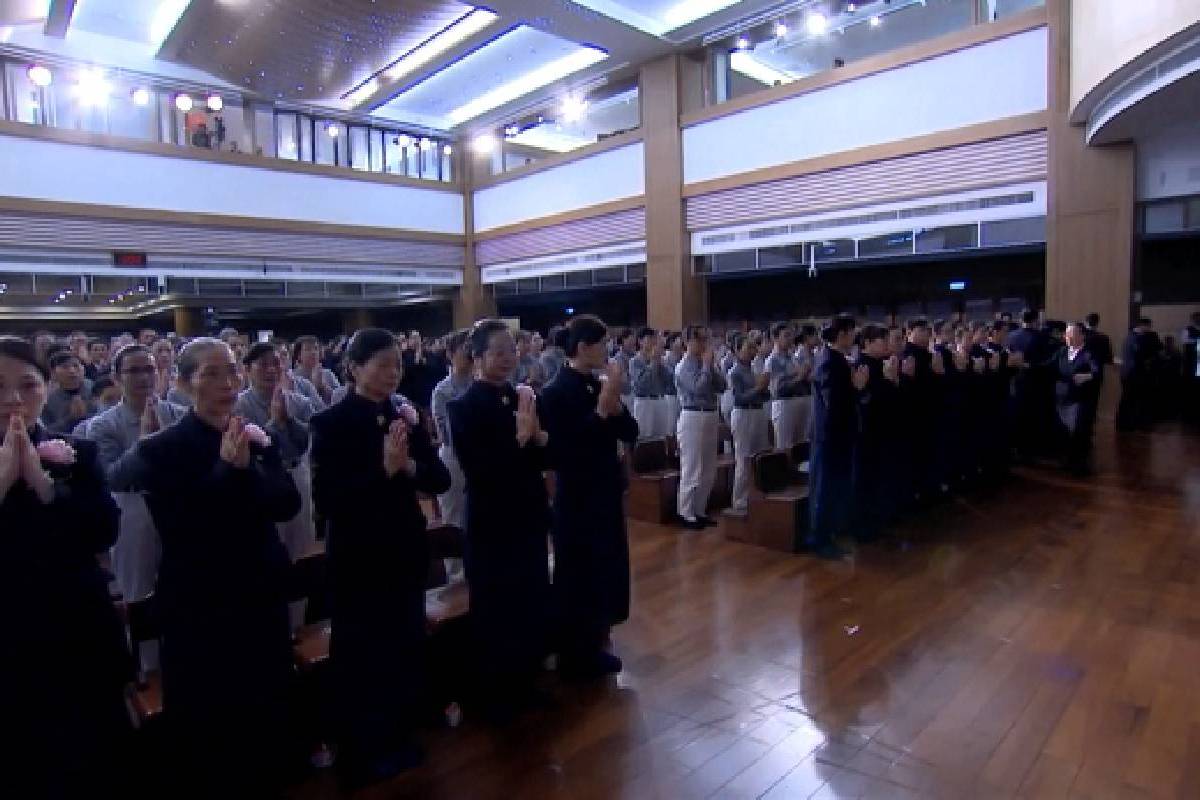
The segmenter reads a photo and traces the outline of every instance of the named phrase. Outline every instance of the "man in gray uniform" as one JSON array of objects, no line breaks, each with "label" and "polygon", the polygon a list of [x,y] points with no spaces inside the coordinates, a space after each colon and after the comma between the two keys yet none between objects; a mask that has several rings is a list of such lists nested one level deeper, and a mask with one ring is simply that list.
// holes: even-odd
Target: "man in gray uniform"
[{"label": "man in gray uniform", "polygon": [[547,345],[540,359],[543,385],[547,385],[554,380],[558,372],[566,362],[565,348],[567,337],[567,330],[562,326],[554,326],[548,331]]},{"label": "man in gray uniform", "polygon": [[618,349],[611,360],[622,366],[622,374],[621,399],[627,408],[633,408],[633,397],[631,381],[630,362],[637,352],[638,338],[631,329],[625,328],[618,333]]},{"label": "man in gray uniform", "polygon": [[687,351],[674,372],[681,412],[677,430],[681,467],[678,501],[678,512],[686,529],[699,530],[716,523],[705,514],[717,471],[719,432],[719,394],[725,390],[727,383],[717,367],[708,329],[703,326],[689,326],[686,332]]},{"label": "man in gray uniform", "polygon": [[450,487],[444,494],[437,496],[443,522],[466,530],[465,478],[451,442],[448,408],[449,403],[462,397],[470,387],[474,377],[473,362],[466,346],[469,330],[459,330],[450,334],[446,341],[446,351],[450,364],[450,373],[437,384],[432,393],[431,410],[440,441],[439,456],[452,477]]},{"label": "man in gray uniform", "polygon": [[734,401],[731,420],[735,460],[734,486],[732,492],[732,506],[728,513],[732,516],[744,517],[748,510],[753,455],[769,449],[768,420],[764,406],[770,399],[769,383],[770,377],[766,372],[754,373],[752,363],[758,349],[758,343],[749,335],[739,334],[732,341],[737,360],[728,373],[728,382]]},{"label": "man in gray uniform", "polygon": [[668,384],[673,384],[674,376],[663,362],[663,347],[658,332],[651,328],[644,328],[639,332],[640,352],[629,361],[629,371],[633,397],[632,413],[639,426],[639,437],[643,439],[664,437],[670,435],[670,414],[665,396]]}]

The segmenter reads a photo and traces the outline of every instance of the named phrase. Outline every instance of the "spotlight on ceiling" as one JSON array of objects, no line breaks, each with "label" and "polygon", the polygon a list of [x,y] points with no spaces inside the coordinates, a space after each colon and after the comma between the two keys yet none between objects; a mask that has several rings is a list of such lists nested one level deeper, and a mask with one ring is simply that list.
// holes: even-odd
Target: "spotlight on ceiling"
[{"label": "spotlight on ceiling", "polygon": [[40,88],[44,88],[48,86],[52,83],[53,77],[51,72],[47,67],[40,65],[33,65],[27,71],[27,76],[34,85]]},{"label": "spotlight on ceiling", "polygon": [[575,123],[581,121],[586,116],[589,104],[588,101],[582,98],[573,96],[568,96],[563,101],[560,110],[563,121],[569,123]]},{"label": "spotlight on ceiling", "polygon": [[828,29],[829,22],[827,17],[823,14],[819,12],[814,12],[807,17],[805,21],[806,30],[811,35],[816,36],[823,35]]},{"label": "spotlight on ceiling", "polygon": [[223,108],[224,105],[222,97],[214,94],[209,96],[207,99],[207,108],[213,112],[220,112]]},{"label": "spotlight on ceiling", "polygon": [[192,98],[186,94],[180,94],[175,97],[175,105],[178,110],[185,113],[189,112],[192,110],[194,103]]},{"label": "spotlight on ceiling", "polygon": [[145,88],[137,88],[132,93],[132,100],[135,105],[143,107],[148,105],[151,99],[151,95],[149,90]]},{"label": "spotlight on ceiling", "polygon": [[849,13],[853,13],[857,11],[857,4],[854,2],[848,2],[845,10]]}]

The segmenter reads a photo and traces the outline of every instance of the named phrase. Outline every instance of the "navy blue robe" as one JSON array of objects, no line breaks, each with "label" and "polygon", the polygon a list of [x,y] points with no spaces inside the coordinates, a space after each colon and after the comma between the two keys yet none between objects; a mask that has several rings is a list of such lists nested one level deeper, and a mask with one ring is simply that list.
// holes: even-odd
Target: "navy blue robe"
[{"label": "navy blue robe", "polygon": [[827,346],[818,355],[814,369],[813,386],[812,452],[810,462],[810,522],[807,545],[814,550],[832,543],[834,537],[846,532],[849,525],[853,491],[853,470],[856,430],[858,425],[856,391],[852,383],[850,366],[845,355]]}]

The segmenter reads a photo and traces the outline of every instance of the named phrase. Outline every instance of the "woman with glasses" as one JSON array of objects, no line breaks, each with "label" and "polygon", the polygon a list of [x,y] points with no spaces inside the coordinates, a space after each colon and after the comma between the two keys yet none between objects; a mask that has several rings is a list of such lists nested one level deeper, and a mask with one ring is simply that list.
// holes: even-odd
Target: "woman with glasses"
[{"label": "woman with glasses", "polygon": [[412,739],[418,721],[424,680],[425,592],[430,560],[425,520],[417,494],[437,495],[450,488],[450,475],[434,451],[429,434],[411,405],[392,402],[403,371],[400,352],[390,331],[366,328],[355,333],[348,348],[349,369],[354,377],[353,390],[343,401],[312,418],[313,495],[318,510],[329,523],[328,542],[333,608],[330,650],[339,720],[339,770],[352,786],[376,782],[415,765],[421,756]]},{"label": "woman with glasses", "polygon": [[220,795],[213,782],[239,776],[247,793],[268,792],[289,765],[288,699],[292,669],[287,582],[290,562],[275,525],[295,516],[301,506],[299,493],[281,460],[277,443],[233,413],[241,386],[238,365],[229,346],[217,340],[200,337],[181,350],[178,366],[181,380],[187,382],[195,405],[181,421],[139,443],[134,478],[146,491],[146,498],[163,545],[157,592],[161,617],[164,720],[171,727],[177,793],[202,796]]},{"label": "woman with glasses", "polygon": [[470,594],[471,619],[476,629],[479,662],[489,714],[502,721],[536,698],[535,680],[547,649],[550,595],[547,538],[550,520],[543,470],[548,466],[547,452],[548,436],[540,424],[536,399],[528,386],[517,389],[508,381],[516,365],[516,343],[506,324],[497,320],[482,320],[471,329],[468,345],[476,366],[476,379],[462,397],[448,404],[451,436],[466,482],[466,573]]},{"label": "woman with glasses", "polygon": [[7,568],[0,584],[0,602],[6,610],[4,659],[0,659],[0,682],[5,688],[4,719],[7,730],[5,782],[12,797],[77,797],[94,794],[97,785],[116,795],[128,776],[127,764],[119,762],[130,733],[123,692],[132,672],[123,629],[108,594],[107,581],[95,558],[116,540],[119,512],[109,493],[92,442],[54,437],[38,421],[47,400],[47,375],[28,342],[12,337],[0,337],[0,540]]}]

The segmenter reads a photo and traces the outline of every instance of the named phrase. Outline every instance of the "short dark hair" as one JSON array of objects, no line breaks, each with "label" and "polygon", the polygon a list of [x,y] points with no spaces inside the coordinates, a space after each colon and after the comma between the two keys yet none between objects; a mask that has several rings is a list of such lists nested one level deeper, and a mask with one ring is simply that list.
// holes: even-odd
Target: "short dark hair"
[{"label": "short dark hair", "polygon": [[1093,328],[1098,326],[1100,322],[1100,315],[1094,311],[1086,315],[1085,320],[1086,325]]},{"label": "short dark hair", "polygon": [[[568,339],[566,349],[567,357],[576,357],[580,345],[592,345],[603,340],[607,334],[607,326],[597,317],[593,315],[582,315],[572,318],[567,325]],[[622,338],[633,334],[630,329],[625,328],[621,330]]]},{"label": "short dark hair", "polygon": [[659,332],[655,329],[650,327],[642,327],[638,333],[638,340],[640,341],[650,336],[657,336]]},{"label": "short dark hair", "polygon": [[926,329],[930,328],[928,320],[922,317],[919,317],[908,320],[905,326],[909,332],[922,328]]},{"label": "short dark hair", "polygon": [[1038,319],[1038,313],[1030,309],[1025,309],[1021,315],[1021,320],[1023,324],[1034,324]]},{"label": "short dark hair", "polygon": [[78,355],[66,349],[62,349],[55,352],[49,357],[48,361],[50,369],[52,370],[64,363],[72,360],[79,361]]},{"label": "short dark hair", "polygon": [[801,337],[809,337],[817,334],[817,327],[810,323],[806,323],[799,326],[799,333]]},{"label": "short dark hair", "polygon": [[932,327],[933,332],[940,335],[945,329],[946,325],[946,320],[942,319],[938,319],[933,322]]},{"label": "short dark hair", "polygon": [[247,351],[241,362],[246,366],[249,366],[262,357],[267,354],[276,353],[276,347],[273,343],[263,342],[255,342]]},{"label": "short dark hair", "polygon": [[346,358],[349,363],[363,365],[377,353],[397,346],[397,339],[390,331],[380,328],[365,328],[356,332],[350,340],[346,353]]},{"label": "short dark hair", "polygon": [[548,334],[548,338],[553,346],[565,350],[567,343],[567,331],[564,325],[557,325],[550,328]]},{"label": "short dark hair", "polygon": [[854,333],[856,326],[856,321],[851,317],[847,315],[838,315],[823,327],[821,335],[823,340],[829,343],[834,342],[841,333],[846,332]]},{"label": "short dark hair", "polygon": [[291,355],[293,363],[297,362],[304,345],[309,344],[316,346],[320,350],[321,346],[321,342],[316,336],[310,335],[303,335],[298,337],[292,344],[291,351]]},{"label": "short dark hair", "polygon": [[484,319],[475,323],[472,327],[469,334],[469,345],[472,358],[481,358],[488,350],[492,336],[498,333],[508,331],[508,324],[496,319]]},{"label": "short dark hair", "polygon": [[451,332],[445,338],[445,344],[447,352],[452,355],[458,352],[466,343],[470,332],[466,329],[460,329]]},{"label": "short dark hair", "polygon": [[49,379],[48,371],[45,366],[38,362],[34,348],[28,341],[14,336],[0,336],[0,355],[23,362],[35,368],[45,381]]},{"label": "short dark hair", "polygon": [[120,348],[114,356],[112,360],[112,369],[114,373],[119,374],[121,370],[124,360],[131,355],[140,352],[150,355],[150,350],[146,346],[134,343]]},{"label": "short dark hair", "polygon": [[861,332],[861,336],[863,344],[873,341],[887,338],[888,334],[888,329],[880,325],[874,324],[869,324],[864,326]]},{"label": "short dark hair", "polygon": [[791,324],[787,322],[779,322],[771,325],[771,336],[772,340],[778,339],[781,334],[787,331],[792,331],[793,329]]},{"label": "short dark hair", "polygon": [[699,324],[687,325],[684,332],[684,339],[686,343],[699,338],[699,333],[708,331],[708,326]]},{"label": "short dark hair", "polygon": [[530,341],[532,337],[530,332],[525,330],[518,330],[514,335],[514,339],[518,342],[526,341]]},{"label": "short dark hair", "polygon": [[734,332],[731,338],[730,345],[732,350],[736,355],[743,347],[751,338],[748,333]]}]

